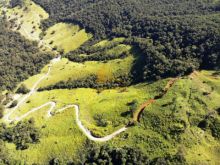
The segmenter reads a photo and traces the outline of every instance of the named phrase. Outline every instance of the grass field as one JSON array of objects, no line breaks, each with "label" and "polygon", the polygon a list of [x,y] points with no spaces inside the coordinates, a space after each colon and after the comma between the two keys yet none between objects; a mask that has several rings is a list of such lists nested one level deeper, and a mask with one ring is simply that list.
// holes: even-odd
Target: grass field
[{"label": "grass field", "polygon": [[[219,77],[213,77],[214,72],[202,71],[185,78],[178,80],[175,84],[162,99],[158,101],[146,108],[142,116],[141,123],[134,127],[128,129],[128,131],[120,135],[108,143],[114,146],[122,146],[126,145],[140,148],[152,158],[163,155],[167,153],[176,153],[179,148],[183,148],[188,162],[207,163],[214,164],[219,161],[219,146],[218,141],[211,136],[209,132],[205,132],[196,126],[192,124],[201,120],[208,113],[220,107],[218,100],[220,96],[220,81]],[[168,80],[159,81],[152,84],[140,84],[125,88],[120,88],[109,90],[105,90],[100,93],[93,89],[56,90],[39,92],[34,95],[29,99],[29,103],[25,104],[15,115],[20,115],[35,107],[39,106],[48,101],[53,101],[57,102],[57,109],[70,104],[78,104],[80,108],[80,117],[84,125],[97,136],[103,136],[108,134],[121,127],[131,119],[130,113],[123,115],[122,114],[129,111],[128,103],[136,99],[139,105],[158,94],[159,91],[165,86]],[[32,145],[29,150],[23,151],[15,152],[16,156],[23,157],[30,162],[42,162],[48,159],[54,155],[65,158],[76,157],[78,150],[83,144],[86,138],[82,134],[74,122],[75,118],[73,109],[66,110],[65,112],[56,115],[49,120],[44,117],[46,109],[40,111],[30,116],[35,118],[39,127],[46,125],[46,128],[42,129],[43,135],[40,144]],[[169,132],[173,127],[181,129],[185,127],[185,131],[181,136],[177,145],[174,140],[168,133],[165,138],[163,134]],[[104,127],[98,126],[94,116],[101,115],[103,120],[108,124]],[[216,90],[208,96],[203,95],[204,92],[210,92],[211,87]],[[190,96],[195,101],[189,101]],[[160,123],[155,122],[159,118]],[[49,145],[51,147],[45,147],[45,144]],[[187,113],[192,115],[188,118]],[[46,153],[41,155],[37,152]],[[203,100],[203,104],[199,103]],[[55,151],[52,150],[55,146]],[[196,150],[200,148],[199,152]]]},{"label": "grass field", "polygon": [[94,47],[105,47],[110,45],[111,44],[118,44],[122,43],[125,39],[125,38],[120,37],[122,38],[115,38],[111,40],[106,40],[108,39],[104,40],[103,40],[95,44]]},{"label": "grass field", "polygon": [[57,47],[58,49],[62,49],[66,53],[76,49],[92,37],[92,35],[91,34],[87,34],[84,29],[80,29],[80,27],[76,25],[69,24],[63,23],[58,23],[51,27],[46,31],[46,34],[43,38],[44,42],[49,45],[53,47]]},{"label": "grass field", "polygon": [[[148,90],[151,91],[146,84],[140,84],[140,85],[129,87],[125,90],[120,88],[111,90],[106,90],[101,93],[97,93],[97,91],[93,89],[60,90],[46,91],[37,93],[30,98],[27,103],[11,117],[23,114],[29,110],[51,100],[57,102],[57,108],[59,108],[69,104],[78,104],[80,107],[80,113],[83,124],[92,131],[94,135],[101,136],[106,135],[123,126],[130,120],[131,116],[122,117],[120,114],[129,110],[127,103],[131,102],[135,97],[140,103],[149,98]],[[40,111],[29,116],[35,118],[38,127],[46,126],[46,128],[42,129],[42,136],[40,144],[33,145],[27,150],[23,151],[13,152],[16,157],[23,158],[29,163],[37,162],[38,163],[43,163],[54,155],[63,159],[67,158],[70,159],[71,157],[76,158],[78,148],[82,145],[85,140],[85,136],[79,130],[74,122],[75,118],[73,109],[70,109],[49,119],[44,117],[47,109],[46,107]],[[94,116],[100,113],[105,121],[109,124],[105,127],[101,127],[97,126]],[[120,137],[116,137],[115,140],[120,141],[124,139]],[[147,92],[143,92],[144,89]]]}]

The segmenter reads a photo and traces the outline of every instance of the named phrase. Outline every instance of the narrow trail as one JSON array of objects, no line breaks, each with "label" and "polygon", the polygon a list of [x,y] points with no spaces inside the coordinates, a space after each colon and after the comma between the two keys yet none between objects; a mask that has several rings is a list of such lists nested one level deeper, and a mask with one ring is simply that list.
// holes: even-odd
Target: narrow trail
[{"label": "narrow trail", "polygon": [[174,84],[179,78],[174,78],[170,80],[166,85],[161,94],[160,94],[156,96],[152,99],[150,99],[145,102],[134,112],[133,117],[133,123],[138,122],[140,122],[141,114],[143,113],[144,109],[157,101],[157,100],[162,98]]},{"label": "narrow trail", "polygon": [[133,121],[136,122],[140,122],[140,119],[141,115],[145,108],[154,103],[156,100],[152,99],[151,99],[147,101],[140,106],[135,112],[133,116]]},{"label": "narrow trail", "polygon": [[[29,93],[24,96],[13,109],[8,109],[6,114],[4,115],[3,120],[3,121],[7,123],[16,122],[20,121],[26,118],[33,113],[34,113],[40,110],[45,107],[49,106],[49,110],[48,108],[47,113],[45,116],[46,118],[50,118],[53,116],[52,113],[56,106],[56,103],[51,101],[48,102],[38,107],[32,109],[23,115],[19,117],[16,117],[13,119],[10,118],[13,113],[24,104],[25,104],[27,99],[31,96],[37,91],[37,87],[43,80],[49,76],[51,70],[52,64],[50,64],[48,70],[48,72],[44,75],[34,84]],[[83,125],[80,119],[80,117],[79,106],[74,104],[70,104],[72,105],[68,105],[60,109],[56,110],[56,113],[60,113],[68,109],[70,109],[74,108],[75,112],[76,119],[76,123],[79,128],[83,133],[83,134],[87,136],[87,138],[93,141],[100,142],[105,142],[110,140],[116,136],[127,130],[128,128],[125,126],[120,129],[119,129],[111,134],[104,137],[98,138],[99,137],[94,137],[90,131],[85,127]],[[57,62],[57,59],[53,59],[52,61],[51,59],[51,63]]]},{"label": "narrow trail", "polygon": [[[32,109],[23,115],[19,117],[13,118],[15,119],[10,119],[11,115],[19,108],[24,104],[26,103],[27,99],[35,93],[37,89],[37,87],[43,80],[49,76],[51,69],[51,64],[48,69],[48,72],[44,75],[34,84],[29,93],[24,96],[18,103],[15,107],[11,109],[7,109],[3,119],[4,122],[10,123],[14,121],[17,122],[22,120],[26,118],[33,113],[34,113],[45,107],[49,106],[46,117],[48,118],[52,117],[52,112],[55,108],[56,107],[56,103],[51,101],[44,104],[38,107]],[[101,138],[94,137],[88,129],[84,127],[79,117],[79,107],[80,106],[72,104],[74,105],[69,105],[60,109],[59,109],[55,112],[62,112],[68,109],[73,108],[75,109],[76,117],[76,122],[79,128],[88,138],[89,139],[98,142],[103,142],[111,140],[113,138],[123,132],[128,128],[126,127],[124,127],[116,131],[111,134]],[[48,48],[52,50],[52,47],[46,44],[41,40],[37,37],[36,37],[29,33],[27,31],[25,28],[21,27],[21,28],[26,35],[27,36],[31,39],[38,41],[39,46],[43,45]],[[56,60],[56,58],[50,61],[53,63],[59,61],[58,58],[60,59],[60,55]],[[13,102],[12,100],[11,104]]]}]

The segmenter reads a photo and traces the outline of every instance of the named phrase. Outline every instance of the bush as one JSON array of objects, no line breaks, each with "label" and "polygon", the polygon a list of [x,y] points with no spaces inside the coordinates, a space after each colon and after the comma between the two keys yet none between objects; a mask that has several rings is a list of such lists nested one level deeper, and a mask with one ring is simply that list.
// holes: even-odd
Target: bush
[{"label": "bush", "polygon": [[95,114],[97,115],[93,115],[95,116],[93,117],[96,122],[97,125],[101,127],[106,127],[108,124],[107,120],[105,119],[103,114]]},{"label": "bush", "polygon": [[17,106],[18,102],[17,100],[14,100],[10,106],[10,108],[15,108],[13,107]]},{"label": "bush", "polygon": [[26,94],[30,92],[30,90],[23,84],[17,89],[16,93]]},{"label": "bush", "polygon": [[49,161],[49,165],[60,165],[60,162],[58,158],[54,158]]}]

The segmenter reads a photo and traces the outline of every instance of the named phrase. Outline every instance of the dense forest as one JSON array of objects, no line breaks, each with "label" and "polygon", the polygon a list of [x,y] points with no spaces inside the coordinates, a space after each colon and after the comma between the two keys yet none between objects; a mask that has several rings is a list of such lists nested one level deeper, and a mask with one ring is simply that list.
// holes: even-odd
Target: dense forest
[{"label": "dense forest", "polygon": [[[218,9],[214,4],[213,6],[213,1],[195,0],[190,1],[180,0],[135,0],[137,1],[131,0],[83,0],[79,1],[65,0],[66,1],[60,0],[33,0],[48,11],[50,15],[52,20],[57,21],[64,21],[77,22],[89,30],[96,34],[98,38],[115,35],[121,35],[119,34],[128,35],[130,32],[135,34],[137,30],[145,30],[141,26],[149,16],[157,17],[172,16],[180,16],[211,13]],[[134,26],[139,25],[139,28]]]},{"label": "dense forest", "polygon": [[[75,1],[65,0],[53,0],[49,1],[45,0],[33,0],[49,12],[51,16],[50,19],[43,22],[44,28],[58,21],[77,23],[94,34],[96,39],[119,37],[126,37],[128,43],[135,45],[141,52],[140,57],[144,62],[135,64],[133,74],[136,81],[142,81],[148,79],[158,79],[162,77],[175,76],[187,74],[197,69],[217,69],[220,65],[220,34],[219,30],[220,20],[220,4],[212,0],[207,1],[203,0],[194,0],[190,1],[180,0],[139,0],[135,1],[131,0],[92,0]],[[76,57],[75,53],[67,55],[69,59],[75,61],[80,61],[80,59]],[[82,61],[91,60],[90,58],[83,57]]]},{"label": "dense forest", "polygon": [[31,75],[33,75],[40,71],[43,66],[48,63],[52,56],[48,53],[43,53],[39,51],[37,43],[30,41],[27,40],[18,33],[10,31],[8,28],[8,24],[4,19],[0,19],[0,74],[0,90],[4,90],[6,89],[11,90],[15,87],[17,83],[27,78]]}]

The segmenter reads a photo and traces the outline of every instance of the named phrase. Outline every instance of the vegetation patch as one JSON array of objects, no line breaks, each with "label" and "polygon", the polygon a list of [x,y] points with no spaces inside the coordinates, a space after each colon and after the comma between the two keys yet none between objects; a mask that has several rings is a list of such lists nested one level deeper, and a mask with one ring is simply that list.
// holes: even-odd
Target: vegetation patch
[{"label": "vegetation patch", "polygon": [[62,53],[67,53],[76,49],[83,44],[92,37],[92,35],[85,32],[85,30],[81,29],[79,26],[70,24],[62,23],[58,23],[48,29],[42,34],[41,35],[44,42],[49,45],[55,50],[57,50],[61,52]]}]

